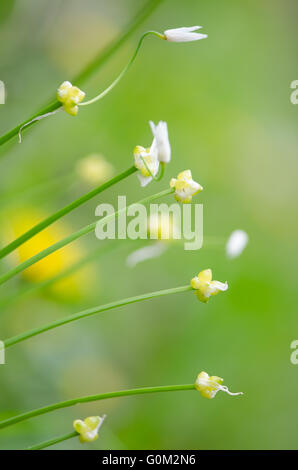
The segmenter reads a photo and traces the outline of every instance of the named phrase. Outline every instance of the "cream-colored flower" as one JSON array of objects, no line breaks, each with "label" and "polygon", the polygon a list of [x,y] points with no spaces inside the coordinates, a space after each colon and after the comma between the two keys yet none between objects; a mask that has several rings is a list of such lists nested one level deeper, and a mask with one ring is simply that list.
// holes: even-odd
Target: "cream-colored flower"
[{"label": "cream-colored flower", "polygon": [[174,29],[170,29],[165,31],[164,34],[166,40],[172,42],[187,42],[194,41],[206,38],[209,37],[205,34],[198,33],[194,32],[203,27],[200,26],[194,26],[192,27],[182,27]]},{"label": "cream-colored flower", "polygon": [[95,185],[96,184],[100,184],[106,181],[111,178],[114,172],[114,168],[102,155],[98,154],[91,154],[79,160],[76,165],[76,171],[78,175],[81,179],[89,184]]},{"label": "cream-colored flower", "polygon": [[168,131],[167,122],[161,121],[156,125],[151,121],[149,121],[150,126],[154,137],[157,151],[158,161],[165,163],[169,163],[171,159],[171,148],[168,135]]},{"label": "cream-colored flower", "polygon": [[217,294],[222,291],[226,291],[228,288],[227,282],[223,283],[217,280],[212,281],[212,273],[211,269],[207,269],[202,271],[196,276],[191,280],[191,286],[194,290],[199,300],[205,303],[208,302],[210,297]]},{"label": "cream-colored flower", "polygon": [[240,395],[244,394],[241,392],[233,393],[229,391],[229,389],[225,386],[221,385],[224,379],[217,376],[209,376],[207,372],[202,371],[197,377],[195,384],[196,389],[200,392],[202,396],[206,398],[211,399],[215,397],[218,391],[222,391],[227,393],[233,396]]},{"label": "cream-colored flower", "polygon": [[80,435],[79,438],[82,443],[95,441],[98,437],[98,432],[106,416],[101,417],[99,416],[92,416],[87,418],[84,420],[78,419],[73,422],[73,426],[75,431]]},{"label": "cream-colored flower", "polygon": [[142,186],[144,187],[152,181],[153,177],[157,175],[159,167],[159,163],[155,141],[154,139],[151,147],[146,149],[141,146],[136,146],[134,150],[134,157],[135,167],[139,170],[138,177]]},{"label": "cream-colored flower", "polygon": [[198,193],[203,190],[203,187],[192,179],[192,175],[190,170],[186,170],[178,174],[177,178],[172,178],[170,182],[170,187],[175,189],[175,199],[180,202],[185,203],[191,203],[192,197]]},{"label": "cream-colored flower", "polygon": [[57,100],[61,102],[65,111],[72,116],[76,116],[78,112],[78,104],[85,98],[85,93],[77,87],[72,85],[69,81],[64,81],[59,87],[57,91]]},{"label": "cream-colored flower", "polygon": [[245,248],[248,242],[248,236],[246,232],[242,230],[236,230],[231,233],[231,234],[227,242],[226,247],[226,253],[228,258],[234,258],[240,256],[243,251]]}]

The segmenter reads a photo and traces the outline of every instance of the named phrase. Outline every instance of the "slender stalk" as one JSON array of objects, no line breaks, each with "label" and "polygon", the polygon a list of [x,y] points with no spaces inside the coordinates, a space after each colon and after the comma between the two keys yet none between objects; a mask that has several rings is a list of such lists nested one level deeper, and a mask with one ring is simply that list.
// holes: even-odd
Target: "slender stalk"
[{"label": "slender stalk", "polygon": [[56,410],[73,406],[80,403],[96,402],[99,401],[112,398],[116,398],[135,395],[165,392],[178,391],[195,390],[195,384],[184,384],[182,385],[174,385],[164,386],[148,387],[125,390],[111,392],[95,395],[87,396],[60,402],[40,408],[18,415],[0,422],[0,429],[4,428],[37,416],[43,415]]},{"label": "slender stalk", "polygon": [[73,432],[65,434],[65,435],[46,441],[40,443],[27,448],[26,450],[41,450],[43,449],[70,439],[75,437],[79,435],[76,431],[73,431]]},{"label": "slender stalk", "polygon": [[[138,13],[128,25],[121,35],[111,43],[93,59],[93,61],[86,66],[72,81],[79,86],[83,83],[108,60],[117,50],[131,35],[136,29],[154,10],[163,0],[149,0],[145,6]],[[0,138],[0,146],[6,143],[18,134],[21,127],[25,125],[37,117],[53,111],[62,106],[56,99],[51,104],[47,105],[2,136]],[[37,122],[38,121],[34,121],[27,125],[26,130]]]},{"label": "slender stalk", "polygon": [[0,308],[6,307],[19,300],[20,297],[31,295],[39,291],[41,291],[50,287],[61,280],[71,275],[80,269],[87,264],[93,261],[100,255],[104,255],[108,254],[111,250],[119,248],[119,244],[115,244],[111,242],[108,245],[104,244],[94,250],[86,256],[80,259],[75,263],[63,270],[56,275],[50,278],[33,285],[23,287],[17,291],[10,292],[7,296],[0,298]]},{"label": "slender stalk", "polygon": [[[80,435],[75,431],[72,432],[50,440],[42,442],[36,445],[27,448],[27,450],[41,450],[45,448],[49,447],[55,444],[60,443],[66,440],[67,440]],[[106,415],[102,415],[100,423],[97,429],[97,433],[105,421]]]},{"label": "slender stalk", "polygon": [[80,106],[87,106],[94,103],[98,101],[108,94],[120,81],[132,65],[134,62],[145,38],[150,35],[154,35],[160,38],[164,37],[159,33],[155,31],[146,31],[141,37],[138,43],[135,51],[132,57],[128,63],[122,71],[118,76],[105,90],[95,97],[94,98],[84,102],[77,104]]},{"label": "slender stalk", "polygon": [[132,174],[138,170],[133,166],[127,170],[117,175],[108,181],[96,188],[78,198],[74,201],[40,222],[23,234],[0,250],[0,259],[1,259],[13,251],[24,243],[43,230],[58,220],[104,191]]},{"label": "slender stalk", "polygon": [[155,298],[182,292],[191,291],[192,287],[189,285],[157,291],[123,299],[103,305],[94,307],[51,322],[41,327],[38,327],[20,334],[12,337],[4,341],[4,346],[6,349],[16,344],[27,340],[33,337],[72,322],[106,311],[127,305]]},{"label": "slender stalk", "polygon": [[104,223],[110,219],[114,217],[118,217],[120,213],[127,211],[129,207],[132,207],[136,204],[146,204],[161,197],[168,195],[174,191],[174,189],[170,188],[165,190],[132,204],[131,205],[120,210],[113,214],[107,216],[102,219],[98,222],[94,222],[84,227],[78,231],[64,238],[58,242],[43,250],[39,253],[28,259],[9,271],[1,276],[0,277],[0,285],[4,283],[29,267],[53,253],[74,241],[78,239],[84,235],[93,231],[98,223]]}]

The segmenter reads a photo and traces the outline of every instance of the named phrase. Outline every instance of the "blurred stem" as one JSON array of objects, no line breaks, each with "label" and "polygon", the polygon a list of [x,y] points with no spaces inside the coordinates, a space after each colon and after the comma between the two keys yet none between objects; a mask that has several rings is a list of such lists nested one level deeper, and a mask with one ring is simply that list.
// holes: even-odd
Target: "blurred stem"
[{"label": "blurred stem", "polygon": [[92,316],[96,314],[130,304],[136,303],[154,298],[194,290],[189,284],[185,286],[167,289],[144,294],[109,303],[101,306],[97,306],[54,321],[47,324],[42,327],[35,328],[26,332],[12,337],[4,341],[4,346],[6,349],[16,344],[24,341],[58,327],[80,319]]},{"label": "blurred stem", "polygon": [[[92,62],[87,65],[77,76],[73,78],[72,82],[79,86],[83,83],[108,60],[117,50],[131,35],[135,30],[154,10],[163,0],[149,0],[145,6],[138,13],[128,25],[121,35],[110,44],[94,58]],[[53,111],[61,107],[61,103],[56,100],[44,107],[2,136],[0,138],[0,146],[7,142],[17,135],[21,127],[27,124],[26,129],[37,123],[37,120],[29,124],[28,123],[37,117]]]},{"label": "blurred stem", "polygon": [[47,248],[43,250],[39,253],[25,261],[1,276],[0,277],[0,285],[31,266],[58,250],[78,239],[84,235],[93,231],[98,223],[106,223],[110,219],[114,217],[118,217],[119,214],[127,211],[129,207],[132,207],[136,204],[145,204],[174,192],[174,188],[170,188],[141,200],[126,207],[113,214],[107,216],[103,218],[99,221],[94,222],[84,227],[78,231],[72,234]]},{"label": "blurred stem", "polygon": [[40,222],[23,234],[0,250],[0,259],[1,259],[13,251],[24,243],[49,226],[59,219],[63,217],[75,209],[79,207],[99,194],[132,174],[138,170],[133,166],[127,170],[114,177],[105,183],[87,193],[53,214]]},{"label": "blurred stem", "polygon": [[102,92],[98,95],[92,99],[78,104],[78,106],[87,106],[96,102],[103,98],[105,96],[117,85],[134,62],[145,38],[150,35],[153,35],[163,39],[163,36],[159,33],[155,31],[148,31],[143,34],[140,39],[137,46],[135,51],[132,57],[128,63],[122,71],[114,81]]},{"label": "blurred stem", "polygon": [[195,384],[184,384],[182,385],[175,385],[151,387],[139,388],[105,393],[101,394],[82,397],[57,403],[25,413],[16,416],[2,421],[0,423],[0,429],[4,428],[31,418],[51,412],[55,410],[73,406],[79,403],[83,403],[94,402],[107,399],[135,395],[165,392],[178,391],[195,390]]},{"label": "blurred stem", "polygon": [[27,448],[26,450],[41,450],[43,449],[62,442],[69,439],[73,438],[79,435],[76,431],[73,431],[73,432],[65,434],[65,435],[55,438],[52,439]]}]

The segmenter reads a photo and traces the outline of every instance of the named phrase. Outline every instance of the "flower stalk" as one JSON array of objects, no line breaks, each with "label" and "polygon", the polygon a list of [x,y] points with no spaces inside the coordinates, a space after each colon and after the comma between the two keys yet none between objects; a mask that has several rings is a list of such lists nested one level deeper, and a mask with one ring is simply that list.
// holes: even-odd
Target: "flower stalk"
[{"label": "flower stalk", "polygon": [[133,166],[123,172],[110,179],[110,180],[78,198],[74,201],[53,214],[40,222],[23,234],[0,250],[0,259],[6,256],[12,252],[24,243],[43,230],[51,225],[55,222],[101,193],[112,186],[126,178],[138,170]]},{"label": "flower stalk", "polygon": [[[113,55],[132,34],[142,22],[144,22],[163,0],[149,0],[145,6],[141,9],[128,25],[121,35],[96,56],[73,80],[78,85],[80,85],[90,78],[93,73],[102,67],[107,60]],[[12,139],[19,134],[20,129],[25,126],[27,129],[37,122],[36,118],[40,116],[54,111],[61,107],[61,103],[58,102],[58,100],[54,100],[48,105],[42,108],[36,113],[35,113],[18,125],[0,137],[0,147]]]},{"label": "flower stalk", "polygon": [[[97,221],[88,225],[66,237],[37,254],[16,266],[1,276],[0,277],[0,285],[4,283],[15,276],[23,271],[51,254],[83,236],[95,230],[96,226],[98,222]],[[139,204],[147,204],[154,200],[158,199],[162,197],[170,194],[175,191],[171,188],[160,192],[141,200],[136,203]],[[126,207],[111,215],[109,215],[100,220],[103,224],[109,219],[114,217],[118,217],[119,214],[128,210],[129,207],[133,207],[135,203],[131,205]]]},{"label": "flower stalk", "polygon": [[193,288],[189,285],[157,291],[123,299],[103,305],[94,307],[51,322],[41,327],[35,328],[18,335],[12,337],[4,341],[4,345],[6,349],[16,344],[27,340],[33,337],[74,321],[89,317],[99,313],[127,305],[164,296],[193,290]]},{"label": "flower stalk", "polygon": [[196,390],[195,384],[184,384],[180,385],[172,385],[164,386],[148,387],[125,390],[110,392],[101,394],[81,397],[60,402],[40,408],[18,415],[0,422],[0,429],[2,429],[34,417],[46,414],[59,409],[66,408],[82,403],[95,402],[108,399],[136,395],[166,392],[179,391]]}]

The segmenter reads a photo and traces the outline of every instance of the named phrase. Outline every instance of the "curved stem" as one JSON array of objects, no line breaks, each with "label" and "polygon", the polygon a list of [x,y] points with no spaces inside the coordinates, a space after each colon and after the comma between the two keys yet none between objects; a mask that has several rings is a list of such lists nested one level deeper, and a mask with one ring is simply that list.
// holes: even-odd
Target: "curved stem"
[{"label": "curved stem", "polygon": [[26,450],[41,450],[43,449],[62,442],[69,439],[73,438],[79,435],[76,431],[73,431],[73,432],[65,434],[65,435],[46,441],[40,443],[27,448]]},{"label": "curved stem", "polygon": [[99,194],[132,174],[138,170],[133,166],[127,170],[114,177],[105,183],[87,193],[53,214],[40,222],[23,234],[0,250],[0,259],[1,259],[13,251],[24,243],[43,230],[52,224],[56,221]]},{"label": "curved stem", "polygon": [[[0,277],[0,285],[4,283],[26,269],[58,250],[78,239],[84,235],[94,230],[99,222],[98,222],[96,221],[84,227],[78,231],[72,234],[47,248],[43,250],[39,253],[32,257],[21,263],[17,266],[1,276]],[[128,210],[129,207],[132,207],[136,204],[145,204],[174,192],[174,189],[170,188],[161,192],[139,201],[118,211],[111,215],[104,217],[100,222],[104,223],[108,220],[114,217],[118,217],[119,214]]]},{"label": "curved stem", "polygon": [[125,390],[110,392],[101,394],[82,397],[61,402],[30,411],[2,421],[0,423],[0,429],[4,428],[31,418],[45,414],[56,410],[73,406],[79,403],[83,403],[94,402],[107,399],[135,395],[155,393],[163,392],[178,391],[195,390],[195,384],[184,384],[182,385],[174,385],[164,386],[148,387]]},{"label": "curved stem", "polygon": [[53,285],[66,277],[68,277],[83,267],[90,262],[94,262],[99,255],[106,256],[111,250],[119,248],[119,244],[115,244],[111,242],[107,246],[105,243],[82,258],[68,267],[64,269],[56,275],[47,279],[36,284],[31,285],[27,285],[20,289],[16,291],[11,292],[6,296],[1,297],[0,302],[0,310],[2,310],[2,315],[4,311],[3,307],[5,308],[16,302],[21,298],[49,288]]},{"label": "curved stem", "polygon": [[[55,444],[60,443],[71,438],[79,436],[79,435],[80,434],[75,431],[72,432],[64,435],[47,441],[42,442],[36,445],[27,448],[27,450],[41,450],[45,448],[49,447]],[[106,415],[102,415],[100,423],[97,428],[97,433],[105,421]]]},{"label": "curved stem", "polygon": [[88,309],[57,320],[49,323],[41,327],[38,327],[21,334],[12,337],[4,341],[4,346],[6,349],[16,344],[61,326],[99,313],[117,308],[123,306],[158,297],[189,291],[194,289],[189,285],[167,289],[144,294],[141,295],[123,299],[100,306]]},{"label": "curved stem", "polygon": [[[77,76],[73,78],[72,82],[79,86],[83,83],[108,60],[112,55],[131,35],[136,29],[154,10],[163,0],[149,0],[146,5],[142,8],[128,25],[122,34],[95,57],[92,62],[87,65]],[[42,108],[36,113],[32,115],[21,123],[0,137],[0,146],[7,142],[17,135],[18,135],[20,128],[26,125],[26,129],[27,129],[36,123],[34,119],[41,115],[43,115],[58,109],[62,104],[56,100],[55,100],[48,105]]]},{"label": "curved stem", "polygon": [[155,31],[148,31],[143,34],[140,39],[138,43],[135,51],[132,57],[128,63],[122,71],[118,76],[105,90],[95,97],[94,98],[84,102],[78,104],[78,106],[87,106],[96,102],[103,98],[105,96],[118,84],[125,74],[129,69],[135,60],[143,42],[146,37],[150,35],[154,35],[158,37],[163,39],[163,35]]}]

